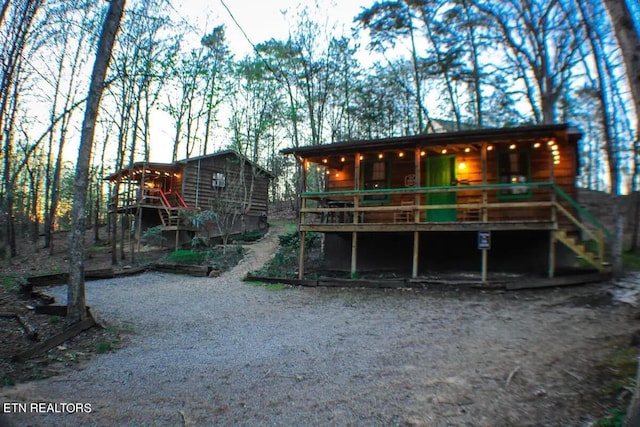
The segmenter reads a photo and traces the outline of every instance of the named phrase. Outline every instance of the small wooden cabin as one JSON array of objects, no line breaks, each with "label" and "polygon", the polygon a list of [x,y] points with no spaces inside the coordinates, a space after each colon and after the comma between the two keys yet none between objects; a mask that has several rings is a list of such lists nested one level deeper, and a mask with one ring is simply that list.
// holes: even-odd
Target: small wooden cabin
[{"label": "small wooden cabin", "polygon": [[106,179],[113,182],[119,181],[120,192],[117,197],[112,198],[108,212],[131,216],[136,226],[135,230],[138,238],[141,232],[150,227],[162,226],[163,231],[175,231],[176,241],[185,241],[199,231],[204,231],[211,237],[222,234],[215,223],[211,222],[202,227],[189,222],[184,211],[195,210],[211,210],[221,215],[238,217],[233,224],[233,233],[267,228],[268,200],[268,190],[272,174],[235,151],[227,150],[208,155],[181,160],[173,164],[141,162],[137,162],[110,175]]},{"label": "small wooden cabin", "polygon": [[[568,260],[573,263],[576,254],[602,272],[609,268],[603,261],[604,228],[575,202],[576,190],[575,184],[579,171],[577,144],[582,135],[574,128],[561,124],[498,129],[485,129],[372,140],[354,141],[287,149],[282,153],[294,155],[302,167],[305,185],[301,198],[299,232],[320,232],[325,234],[324,249],[326,269],[351,271],[352,276],[370,269],[409,272],[412,277],[443,269],[481,270],[484,282],[488,271],[543,271],[553,278],[557,267]],[[597,253],[590,252],[580,240],[592,240]],[[300,254],[299,276],[304,276],[304,247]],[[309,183],[320,183],[320,191],[309,191]]]}]

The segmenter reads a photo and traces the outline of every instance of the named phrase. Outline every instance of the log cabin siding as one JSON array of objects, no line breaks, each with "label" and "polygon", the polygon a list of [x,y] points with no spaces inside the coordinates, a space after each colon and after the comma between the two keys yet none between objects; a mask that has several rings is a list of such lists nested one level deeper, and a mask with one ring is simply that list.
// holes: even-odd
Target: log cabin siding
[{"label": "log cabin siding", "polygon": [[[564,138],[557,143],[560,154],[560,164],[553,164],[553,158],[545,140],[540,141],[540,147],[534,148],[534,141],[528,141],[516,148],[515,152],[527,153],[529,161],[527,182],[553,182],[572,198],[576,196],[575,180],[578,162],[575,141]],[[361,164],[371,161],[386,161],[389,175],[389,189],[407,188],[407,177],[415,174],[415,153],[408,150],[402,158],[396,151],[388,151],[379,159],[375,153],[364,153]],[[449,156],[455,156],[455,183],[461,186],[468,185],[478,185],[483,184],[480,149],[475,149],[467,154],[460,146],[456,152],[445,154]],[[355,164],[355,155],[345,157],[344,162],[336,166],[329,164],[326,168],[326,192],[363,189],[361,172],[360,188],[356,188],[356,182],[354,178]],[[488,221],[505,221],[550,218],[551,213],[549,208],[536,208],[524,207],[520,208],[499,209],[493,208],[489,210]],[[500,197],[500,190],[487,190],[488,202],[497,204],[517,201],[546,202],[550,200],[550,188],[535,188],[523,196]],[[510,152],[509,144],[496,144],[487,154],[487,184],[499,184],[499,161],[500,153]],[[387,199],[379,201],[369,201],[360,204],[368,206],[400,205],[405,201],[415,200],[411,196],[391,194]],[[482,194],[477,190],[462,190],[456,191],[458,204],[480,203]],[[364,222],[393,222],[395,212],[372,212],[363,216]],[[426,187],[426,158],[442,155],[431,151],[420,157],[421,175],[416,184],[420,187]],[[558,201],[570,211],[575,211],[565,200]],[[458,220],[465,220],[465,212],[462,208],[458,213]],[[566,218],[559,218],[563,225],[570,226]],[[420,205],[425,203],[425,196],[419,198]],[[463,161],[466,167],[462,169],[458,168]],[[350,197],[338,197],[348,201]]]},{"label": "log cabin siding", "polygon": [[[218,197],[223,197],[227,200],[240,204],[244,201],[247,207],[246,215],[259,216],[268,212],[268,200],[269,178],[260,169],[252,167],[251,163],[242,161],[236,156],[231,154],[226,156],[207,157],[199,159],[187,160],[183,171],[182,188],[182,195],[187,205],[204,209],[211,209],[214,204],[213,200]],[[222,188],[213,186],[213,176],[217,173],[225,173],[226,186]],[[240,175],[243,171],[243,181]]]}]

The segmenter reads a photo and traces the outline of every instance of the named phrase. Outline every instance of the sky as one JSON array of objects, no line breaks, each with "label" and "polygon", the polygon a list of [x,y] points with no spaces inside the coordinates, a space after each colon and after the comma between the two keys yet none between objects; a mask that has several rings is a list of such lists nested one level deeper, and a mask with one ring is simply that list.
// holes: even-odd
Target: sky
[{"label": "sky", "polygon": [[[319,13],[330,28],[335,24],[337,30],[351,36],[351,29],[354,25],[353,20],[362,10],[374,4],[376,0],[173,0],[172,7],[175,21],[186,21],[193,31],[184,38],[188,41],[182,45],[185,49],[188,45],[199,47],[202,36],[221,24],[225,24],[225,34],[231,53],[238,59],[253,53],[252,44],[256,45],[274,38],[285,41],[291,30],[291,22],[295,21],[300,8],[307,8],[314,12],[316,1],[319,6]],[[162,162],[171,162],[171,152],[164,148],[173,144],[174,130],[170,125],[171,121],[156,117],[152,121],[152,138],[154,142],[150,151],[151,161]],[[218,136],[214,130],[214,144],[223,144]],[[178,157],[184,158],[183,148],[181,148]],[[368,56],[366,50],[362,50],[363,55]],[[358,59],[367,61],[366,57]],[[221,146],[215,145],[214,150]]]},{"label": "sky", "polygon": [[[232,52],[239,56],[251,53],[252,47],[238,26],[242,28],[253,44],[258,44],[272,38],[281,39],[286,39],[290,30],[290,22],[294,21],[298,8],[306,7],[313,11],[315,2],[319,4],[320,13],[326,14],[327,20],[331,23],[337,23],[339,28],[345,27],[345,33],[350,33],[349,29],[353,26],[353,19],[361,10],[374,4],[375,0],[198,0],[184,0],[174,5],[174,11],[178,16],[187,20],[195,27],[205,31],[221,24],[225,24],[227,37]],[[237,24],[233,21],[231,14],[235,17]],[[224,7],[225,3],[229,11]]]}]

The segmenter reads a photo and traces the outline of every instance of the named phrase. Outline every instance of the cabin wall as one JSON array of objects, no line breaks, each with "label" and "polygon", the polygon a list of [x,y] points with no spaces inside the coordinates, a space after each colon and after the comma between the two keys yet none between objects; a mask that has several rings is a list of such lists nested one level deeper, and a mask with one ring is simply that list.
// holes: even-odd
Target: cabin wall
[{"label": "cabin wall", "polygon": [[[182,195],[188,206],[204,209],[210,209],[216,206],[216,200],[220,197],[233,203],[241,204],[243,201],[249,205],[246,214],[253,217],[258,217],[268,214],[268,198],[269,178],[259,173],[253,174],[251,165],[247,162],[242,169],[239,159],[234,156],[219,156],[190,161],[184,167],[182,183]],[[222,188],[212,186],[214,173],[224,173],[226,178],[226,186]],[[244,172],[244,180],[241,180],[241,172]],[[253,181],[253,191],[251,188]]]},{"label": "cabin wall", "polygon": [[[576,198],[575,178],[578,174],[575,141],[557,140],[560,153],[560,163],[555,165],[549,148],[544,140],[538,148],[534,148],[533,142],[528,142],[515,149],[528,152],[530,160],[529,182],[553,182],[573,198]],[[384,153],[390,175],[389,187],[395,189],[411,187],[415,182],[415,153],[408,150],[402,158],[396,153]],[[455,177],[459,185],[482,185],[481,153],[477,150],[466,153],[462,151],[455,152],[449,151],[445,156],[455,156]],[[326,191],[356,190],[354,175],[355,171],[354,156],[348,156],[346,161],[338,164],[329,163],[326,176]],[[489,221],[502,221],[534,219],[551,219],[551,212],[549,208],[521,207],[523,208],[489,209]],[[488,203],[529,202],[547,202],[551,200],[551,188],[532,189],[530,194],[517,197],[502,197],[497,190],[487,191]],[[499,152],[509,150],[508,144],[502,144],[487,152],[487,184],[500,184],[499,171]],[[360,201],[361,206],[375,206],[400,205],[404,202],[413,202],[414,196],[406,195],[391,195],[387,200],[378,202]],[[457,192],[457,203],[480,203],[482,195],[480,191],[466,191],[462,189]],[[393,212],[367,212],[364,218],[364,222],[393,222]],[[426,186],[427,158],[442,155],[431,151],[421,158],[419,186]],[[361,165],[371,159],[377,160],[377,153],[364,153]],[[466,211],[462,208],[458,213],[458,220],[465,220]],[[561,225],[570,227],[570,223],[563,218],[559,218]],[[573,211],[566,200],[558,199],[564,206]],[[421,195],[420,204],[426,204],[425,197]],[[461,163],[465,165],[464,169],[460,168]]]}]

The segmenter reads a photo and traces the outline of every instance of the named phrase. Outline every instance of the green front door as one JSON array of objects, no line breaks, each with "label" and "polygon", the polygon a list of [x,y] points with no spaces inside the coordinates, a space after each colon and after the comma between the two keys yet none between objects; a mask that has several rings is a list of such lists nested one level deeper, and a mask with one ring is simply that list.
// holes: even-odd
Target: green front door
[{"label": "green front door", "polygon": [[[455,178],[455,156],[435,156],[426,158],[426,187],[432,187],[451,186]],[[428,209],[426,213],[426,222],[448,222],[457,220],[457,208],[446,208],[444,209]],[[429,193],[427,196],[427,205],[433,205],[456,204],[457,199],[456,192],[450,191],[448,192],[441,192]]]}]

